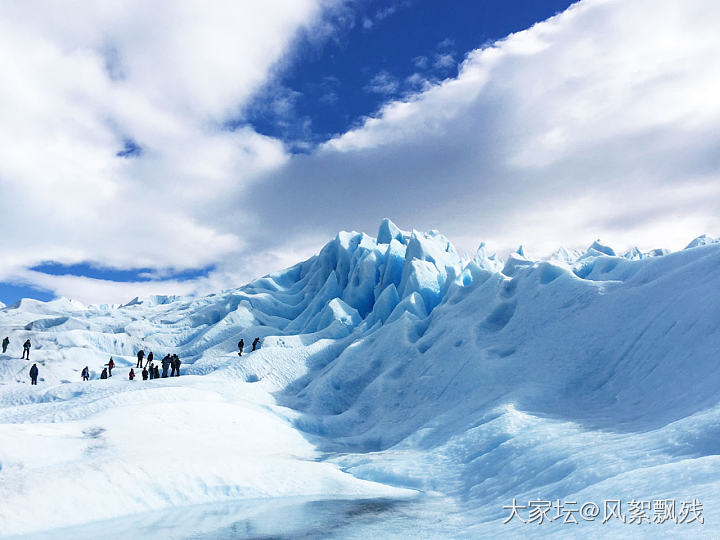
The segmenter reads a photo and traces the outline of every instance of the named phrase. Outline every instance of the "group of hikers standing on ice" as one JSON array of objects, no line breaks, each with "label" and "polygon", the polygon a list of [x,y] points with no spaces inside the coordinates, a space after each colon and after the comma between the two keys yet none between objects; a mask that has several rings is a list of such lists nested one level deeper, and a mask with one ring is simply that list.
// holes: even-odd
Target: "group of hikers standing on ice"
[{"label": "group of hikers standing on ice", "polygon": [[[244,350],[244,339],[241,338],[239,342],[238,343],[238,350],[239,348],[238,356],[242,356],[243,348]],[[256,337],[253,342],[252,345],[252,352],[256,351],[258,345],[260,341],[260,337]]]},{"label": "group of hikers standing on ice", "polygon": [[[154,355],[152,351],[148,353],[146,358],[144,349],[140,349],[137,354],[137,362],[135,368],[131,368],[127,378],[132,381],[136,378],[135,369],[142,369],[141,374],[142,380],[176,377],[180,375],[180,367],[182,363],[177,354],[167,354],[160,362],[154,363]],[[115,363],[112,357],[102,370],[100,379],[106,379],[111,378]],[[32,385],[36,385],[39,372],[38,365],[34,363],[30,369],[29,373]],[[28,338],[23,345],[22,359],[29,359],[31,343]],[[80,374],[83,381],[90,381],[90,375],[89,366],[85,366]],[[2,352],[6,353],[10,340],[6,336],[2,342]],[[245,340],[241,338],[238,344],[238,355],[242,356]],[[256,351],[261,339],[257,336],[252,343],[252,352]],[[162,372],[159,371],[162,366]]]},{"label": "group of hikers standing on ice", "polygon": [[[30,339],[27,339],[23,345],[23,351],[21,359],[25,359],[30,360],[29,356],[31,347]],[[2,353],[5,354],[10,342],[9,337],[6,336],[2,342]]]},{"label": "group of hikers standing on ice", "polygon": [[[37,385],[37,381],[39,373],[39,370],[36,363],[30,368],[29,374],[31,379],[31,385]],[[30,360],[30,350],[32,346],[29,338],[23,343],[23,350],[22,354],[21,359],[25,359]],[[2,353],[5,354],[10,343],[9,337],[6,336],[2,341]]]},{"label": "group of hikers standing on ice", "polygon": [[[135,368],[131,368],[128,374],[128,379],[132,381],[136,379],[136,374],[135,369],[143,369],[140,373],[143,380],[148,380],[178,376],[180,375],[180,367],[182,363],[177,354],[167,354],[160,362],[154,363],[154,355],[152,351],[147,354],[147,361],[143,364],[145,357],[145,351],[142,349],[137,352],[137,362]],[[99,379],[106,379],[112,376],[112,369],[116,366],[111,356],[109,363],[105,365]],[[89,380],[89,371],[87,365],[82,372],[82,380]],[[162,373],[159,371],[162,366]],[[170,374],[167,373],[170,368]]]},{"label": "group of hikers standing on ice", "polygon": [[[145,351],[141,349],[137,354],[137,363],[135,369],[142,369],[141,374],[143,380],[172,377],[180,375],[180,371],[181,361],[177,354],[167,354],[159,363],[154,363],[154,355],[152,351],[148,353],[145,365],[143,367],[143,361],[145,358]],[[131,368],[129,374],[129,380],[134,380],[136,376],[134,369]],[[160,372],[160,366],[162,366],[162,375]],[[168,369],[170,369],[170,373],[168,376]]]},{"label": "group of hikers standing on ice", "polygon": [[[145,355],[144,350],[138,351],[138,363],[135,368],[142,368],[141,375],[143,380],[164,378],[176,376],[180,376],[180,366],[182,362],[176,354],[167,354],[160,363],[153,363],[153,352],[149,352],[147,362],[143,367],[142,360]],[[100,380],[111,378],[115,363],[112,357],[103,369],[100,376]],[[39,371],[36,363],[32,365],[29,373],[32,385],[36,385]],[[85,366],[80,374],[83,381],[90,381],[90,375],[89,366]],[[134,380],[136,376],[134,369],[131,368],[127,379]],[[171,370],[168,376],[168,367]],[[162,374],[160,371],[160,366],[162,366]]]}]

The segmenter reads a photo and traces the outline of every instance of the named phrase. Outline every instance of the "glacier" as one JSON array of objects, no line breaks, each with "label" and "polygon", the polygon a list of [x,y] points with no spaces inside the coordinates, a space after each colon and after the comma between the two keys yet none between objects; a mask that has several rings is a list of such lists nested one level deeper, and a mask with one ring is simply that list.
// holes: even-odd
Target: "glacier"
[{"label": "glacier", "polygon": [[[63,297],[46,303],[28,299],[0,308],[0,334],[12,340],[0,363],[0,536],[24,538],[233,538],[252,537],[403,538],[411,535],[432,538],[578,537],[693,538],[720,535],[720,332],[720,242],[703,235],[679,251],[631,249],[621,256],[598,240],[584,250],[560,249],[547,259],[533,259],[522,247],[503,260],[480,247],[473,256],[461,255],[441,232],[405,231],[384,219],[375,238],[359,232],[341,232],[314,257],[241,287],[202,297],[152,296],[117,305],[85,305]],[[577,524],[506,522],[512,501],[678,501],[703,501],[702,523],[638,523],[579,519]],[[159,358],[175,351],[183,361],[181,377],[147,381],[126,379],[140,347]],[[117,365],[110,380],[97,380],[110,356]],[[27,371],[35,361],[40,369],[39,386],[30,386]],[[31,361],[20,360],[21,344],[32,339]],[[90,367],[91,382],[80,382],[80,370]],[[243,336],[246,352],[239,358],[236,343]],[[256,352],[246,347],[257,336],[262,344]]]}]

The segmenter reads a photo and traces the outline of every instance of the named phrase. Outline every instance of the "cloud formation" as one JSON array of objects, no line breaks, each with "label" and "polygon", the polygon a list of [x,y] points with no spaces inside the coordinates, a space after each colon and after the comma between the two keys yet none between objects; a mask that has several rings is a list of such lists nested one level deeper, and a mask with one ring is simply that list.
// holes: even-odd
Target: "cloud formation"
[{"label": "cloud formation", "polygon": [[70,263],[85,261],[122,268],[145,267],[191,268],[211,264],[242,251],[244,218],[240,208],[233,214],[234,227],[218,226],[214,210],[229,194],[239,195],[257,175],[288,160],[283,144],[246,128],[229,131],[222,127],[227,117],[237,112],[267,79],[274,65],[285,55],[298,29],[311,27],[321,12],[322,4],[314,0],[273,0],[260,4],[226,1],[209,4],[197,1],[125,2],[4,2],[0,10],[0,177],[4,206],[0,218],[3,235],[3,260],[0,275],[23,276],[22,269],[46,260]]},{"label": "cloud formation", "polygon": [[[319,19],[328,2],[274,0],[260,4],[231,2],[157,2],[89,3],[5,2],[0,9],[0,180],[4,207],[0,217],[3,232],[0,279],[34,283],[83,301],[120,301],[133,286],[140,292],[199,292],[226,287],[290,264],[314,252],[338,229],[373,230],[386,215],[405,228],[439,229],[469,252],[482,240],[499,252],[523,242],[532,253],[548,253],[558,245],[583,246],[600,236],[614,246],[681,247],[700,232],[720,233],[720,103],[719,10],[712,0],[656,1],[585,0],[559,15],[466,56],[456,77],[434,82],[418,77],[405,83],[417,91],[385,105],[377,114],[305,155],[291,155],[281,142],[244,127],[229,131],[224,126],[272,76],[273,67],[292,51],[293,37],[301,28],[330,32]],[[216,265],[210,276],[191,282],[160,281],[119,286],[88,279],[38,275],[26,269],[46,259],[69,264],[84,261],[121,268],[193,268]],[[417,58],[414,64],[427,66],[435,60]]]},{"label": "cloud formation", "polygon": [[366,91],[381,94],[385,94],[390,95],[394,94],[398,91],[399,85],[398,79],[386,71],[381,71],[371,78],[370,82],[365,86]]},{"label": "cloud formation", "polygon": [[[548,253],[560,245],[586,246],[599,236],[620,248],[631,246],[680,248],[699,233],[720,231],[720,142],[711,134],[720,132],[720,67],[718,27],[720,12],[712,1],[682,2],[588,0],[553,18],[467,55],[458,75],[384,107],[358,127],[327,142],[313,156],[290,160],[272,179],[253,188],[269,216],[279,216],[312,230],[348,227],[370,230],[386,214],[406,227],[438,228],[468,251],[484,239],[491,249],[502,251],[522,243],[538,254]],[[293,209],[311,206],[316,210],[302,216]],[[269,191],[289,193],[288,198],[273,198]]]}]

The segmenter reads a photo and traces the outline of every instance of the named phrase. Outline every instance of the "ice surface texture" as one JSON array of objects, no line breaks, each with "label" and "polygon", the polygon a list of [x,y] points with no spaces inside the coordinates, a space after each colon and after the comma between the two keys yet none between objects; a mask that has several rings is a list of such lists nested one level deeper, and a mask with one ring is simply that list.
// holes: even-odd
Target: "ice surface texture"
[{"label": "ice surface texture", "polygon": [[[244,286],[201,298],[159,297],[135,299],[122,306],[85,306],[65,298],[45,303],[27,299],[0,310],[0,334],[11,336],[10,349],[0,360],[0,535],[46,530],[178,506],[239,499],[400,499],[419,492],[439,497],[443,510],[414,513],[413,519],[433,519],[433,530],[463,537],[549,536],[570,537],[578,532],[556,523],[543,527],[502,523],[511,500],[698,499],[705,501],[705,525],[655,525],[631,529],[635,537],[720,535],[720,331],[720,243],[703,235],[679,252],[629,250],[623,257],[597,240],[586,251],[560,250],[547,260],[534,260],[521,248],[504,262],[480,248],[474,257],[461,256],[440,232],[404,232],[385,219],[376,239],[362,233],[341,232],[313,258]],[[174,351],[183,359],[182,377],[155,381],[126,380],[139,347],[159,358]],[[628,525],[584,523],[577,527],[591,534],[628,535]],[[117,364],[110,381],[95,380],[111,355]],[[33,361],[40,366],[40,384],[31,388],[27,372]],[[31,363],[20,359],[21,343],[32,339]],[[376,537],[381,529],[366,522],[356,533]],[[88,364],[93,381],[80,383],[80,370]],[[239,337],[247,343],[242,359],[236,354]],[[248,346],[257,335],[263,342],[255,353]]]}]

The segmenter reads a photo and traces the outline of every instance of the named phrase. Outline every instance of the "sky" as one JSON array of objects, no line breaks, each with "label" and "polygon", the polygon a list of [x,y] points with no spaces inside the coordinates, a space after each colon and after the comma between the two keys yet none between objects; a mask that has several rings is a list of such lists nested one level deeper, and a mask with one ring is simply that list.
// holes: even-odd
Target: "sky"
[{"label": "sky", "polygon": [[681,249],[699,234],[720,235],[720,36],[720,6],[712,0],[583,0],[579,2],[504,0],[437,2],[426,0],[269,0],[264,3],[175,1],[105,3],[8,0],[0,5],[0,168],[0,301],[8,305],[23,297],[47,300],[63,295],[87,303],[120,303],[151,294],[204,294],[242,284],[312,256],[341,229],[374,233],[385,216],[406,230],[440,229],[461,250],[472,254],[481,242],[500,255],[522,244],[530,256],[546,256],[559,247],[586,247],[598,238],[620,251],[632,247]]}]

